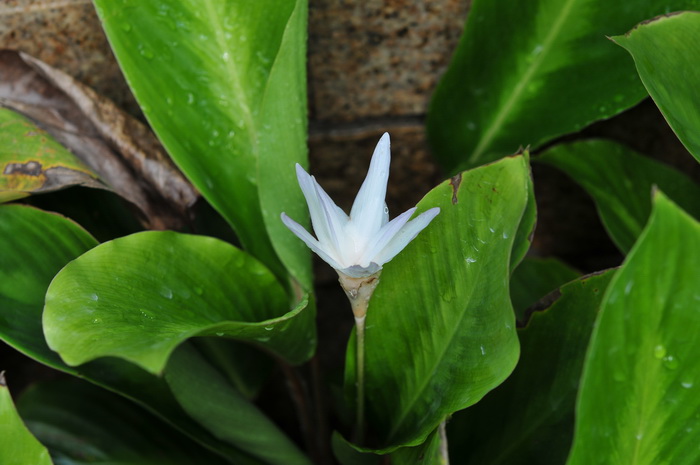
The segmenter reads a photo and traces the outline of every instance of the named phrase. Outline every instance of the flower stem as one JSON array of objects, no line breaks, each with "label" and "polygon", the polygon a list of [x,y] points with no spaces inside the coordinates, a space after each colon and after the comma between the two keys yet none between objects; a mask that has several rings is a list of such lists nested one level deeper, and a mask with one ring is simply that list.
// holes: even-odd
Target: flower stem
[{"label": "flower stem", "polygon": [[349,300],[354,314],[356,326],[356,423],[356,442],[361,443],[364,441],[365,424],[365,401],[364,376],[365,368],[364,364],[365,340],[365,321],[370,299],[379,281],[379,272],[371,276],[359,278],[352,278],[339,272],[339,281]]},{"label": "flower stem", "polygon": [[356,331],[356,384],[357,388],[356,407],[356,418],[357,438],[358,442],[364,441],[364,427],[365,423],[364,418],[365,408],[364,385],[364,357],[365,335],[365,316],[360,317],[355,317]]}]

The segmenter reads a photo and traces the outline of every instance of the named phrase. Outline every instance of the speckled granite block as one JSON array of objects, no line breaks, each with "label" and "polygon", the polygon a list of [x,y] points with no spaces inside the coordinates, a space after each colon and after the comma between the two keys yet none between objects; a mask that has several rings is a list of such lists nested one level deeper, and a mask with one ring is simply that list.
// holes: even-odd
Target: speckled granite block
[{"label": "speckled granite block", "polygon": [[309,71],[311,120],[343,122],[389,115],[413,115],[425,113],[429,97],[439,77],[446,67],[462,31],[470,2],[466,0],[435,0],[427,1],[405,0],[310,0],[309,12]]},{"label": "speckled granite block", "polygon": [[138,113],[138,107],[130,93],[112,53],[92,4],[91,0],[0,0],[0,48],[23,51],[62,70],[115,101],[119,105],[134,114]]}]

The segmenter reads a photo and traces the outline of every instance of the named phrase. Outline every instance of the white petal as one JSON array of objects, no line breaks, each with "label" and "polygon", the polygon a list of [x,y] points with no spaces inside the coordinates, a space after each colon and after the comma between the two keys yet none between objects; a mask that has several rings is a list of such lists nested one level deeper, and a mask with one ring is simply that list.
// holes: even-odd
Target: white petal
[{"label": "white petal", "polygon": [[416,218],[407,223],[372,260],[381,265],[388,262],[392,259],[412,241],[435,217],[439,213],[440,209],[436,207],[422,213]]},{"label": "white petal", "polygon": [[381,266],[384,262],[377,262],[375,256],[381,252],[391,240],[405,225],[416,210],[416,207],[413,207],[382,227],[375,237],[373,237],[369,246],[363,255],[359,263],[363,265],[373,262],[377,263]]},{"label": "white petal", "polygon": [[385,133],[378,143],[373,154],[368,173],[354,201],[350,216],[352,222],[356,224],[357,230],[369,235],[376,233],[381,228],[385,215],[384,209],[390,162],[390,139],[388,133]]},{"label": "white petal", "polygon": [[296,171],[299,184],[307,202],[314,232],[318,238],[318,242],[325,247],[334,243],[332,239],[330,229],[319,198],[315,180],[298,164],[296,164]]},{"label": "white petal", "polygon": [[316,181],[313,179],[316,190],[328,227],[331,243],[336,252],[335,255],[341,263],[347,263],[346,257],[349,255],[347,248],[352,246],[348,242],[345,233],[345,226],[348,221],[347,215],[338,207]]},{"label": "white petal", "polygon": [[314,252],[322,259],[332,267],[338,270],[344,268],[332,257],[333,251],[324,250],[323,245],[318,241],[300,225],[285,214],[285,213],[281,213],[281,218],[284,224]]}]

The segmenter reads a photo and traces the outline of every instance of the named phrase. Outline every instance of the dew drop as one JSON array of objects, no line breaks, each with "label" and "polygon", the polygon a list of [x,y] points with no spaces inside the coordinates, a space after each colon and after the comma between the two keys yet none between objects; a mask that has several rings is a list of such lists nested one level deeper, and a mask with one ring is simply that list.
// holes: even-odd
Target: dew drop
[{"label": "dew drop", "polygon": [[681,386],[686,389],[689,389],[693,387],[693,382],[689,381],[684,381],[686,382],[681,382]]},{"label": "dew drop", "polygon": [[630,281],[626,284],[624,292],[627,295],[629,295],[633,286],[633,281]]},{"label": "dew drop", "polygon": [[230,60],[230,55],[228,51],[227,51],[222,54],[222,59],[227,62]]},{"label": "dew drop", "polygon": [[132,28],[131,24],[127,23],[122,23],[121,28],[122,30],[126,32],[130,32]]},{"label": "dew drop", "polygon": [[502,235],[503,239],[508,239],[509,235],[508,236],[507,232],[504,231]]},{"label": "dew drop", "polygon": [[475,263],[476,261],[476,259],[469,257],[468,257],[465,259],[466,263]]},{"label": "dew drop", "polygon": [[167,299],[172,299],[173,295],[173,293],[171,289],[167,287],[162,287],[159,292],[161,296],[165,297]]},{"label": "dew drop", "polygon": [[261,338],[256,338],[257,341],[262,342],[267,342],[271,339],[268,337],[259,337]]},{"label": "dew drop", "polygon": [[664,357],[663,362],[665,367],[669,369],[673,370],[677,369],[679,365],[679,361],[677,358],[672,355],[667,355],[669,356]]},{"label": "dew drop", "polygon": [[203,291],[204,292],[202,288],[197,286],[198,287],[194,287],[194,290],[196,294],[200,296],[203,295]]},{"label": "dew drop", "polygon": [[667,353],[666,348],[662,345],[657,345],[654,349],[653,353],[655,358],[659,359],[659,360],[663,359],[666,355]]},{"label": "dew drop", "polygon": [[188,93],[187,96],[187,103],[189,104],[193,104],[195,101],[194,95],[192,93]]},{"label": "dew drop", "polygon": [[90,295],[90,299],[94,301],[98,301],[99,300],[99,296],[96,294],[94,293]]},{"label": "dew drop", "polygon": [[140,55],[148,59],[150,59],[154,58],[154,54],[151,50],[146,48],[141,48],[143,49],[139,50]]},{"label": "dew drop", "polygon": [[480,349],[482,356],[486,354],[486,353],[485,349],[483,345],[482,346],[481,344]]},{"label": "dew drop", "polygon": [[102,319],[100,318],[96,318],[92,320],[92,323],[97,324],[98,324],[102,323]]},{"label": "dew drop", "polygon": [[224,333],[222,332],[216,332],[216,334],[215,332],[216,336],[220,337],[224,336]]},{"label": "dew drop", "polygon": [[270,331],[274,329],[274,326],[266,326],[268,327],[264,327],[264,328],[266,331]]}]

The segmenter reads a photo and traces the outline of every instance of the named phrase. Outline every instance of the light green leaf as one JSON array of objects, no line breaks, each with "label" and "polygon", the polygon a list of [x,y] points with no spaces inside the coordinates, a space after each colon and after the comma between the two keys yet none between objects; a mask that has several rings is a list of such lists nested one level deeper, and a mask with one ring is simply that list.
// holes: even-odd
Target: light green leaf
[{"label": "light green leaf", "polygon": [[525,310],[562,285],[578,277],[580,274],[556,258],[541,259],[537,258],[526,258],[513,273],[510,282],[510,294],[518,322],[525,322]]},{"label": "light green leaf", "polygon": [[53,463],[46,448],[29,432],[16,410],[5,381],[4,373],[0,371],[0,462],[4,465],[52,465]]},{"label": "light green leaf", "polygon": [[[700,60],[700,12],[682,12],[659,17],[642,23],[623,36],[616,36],[611,39],[626,49],[633,57],[640,77],[647,90],[680,140],[695,158],[700,162],[700,96],[697,91],[700,86],[700,71],[696,65]],[[693,9],[699,9],[696,4]]]},{"label": "light green leaf", "polygon": [[[514,317],[508,294],[511,248],[528,200],[529,167],[524,157],[516,156],[460,175],[435,187],[418,205],[418,212],[440,206],[440,214],[404,251],[384,267],[380,282],[370,303],[366,323],[366,389],[368,404],[369,424],[381,440],[382,453],[389,452],[399,447],[421,444],[447,415],[474,404],[509,375],[517,361],[518,349]],[[352,377],[345,382],[352,386]]]},{"label": "light green leaf", "polygon": [[307,290],[311,285],[309,251],[279,223],[282,210],[298,220],[309,217],[295,177],[294,161],[306,166],[306,93],[305,70],[306,0],[273,0],[241,1],[195,0],[96,0],[95,4],[115,54],[149,122],[175,162],[207,199],[232,225],[245,248],[281,278],[287,276],[281,263]]},{"label": "light green leaf", "polygon": [[161,373],[172,350],[188,338],[198,336],[229,337],[252,343],[271,351],[291,363],[300,363],[312,356],[315,346],[314,311],[307,307],[308,296],[294,309],[287,312],[287,299],[281,285],[263,265],[249,255],[218,239],[167,232],[152,231],[139,233],[102,244],[69,264],[54,278],[47,292],[44,313],[44,331],[49,347],[58,352],[68,365],[77,365],[103,356],[116,356],[130,361],[153,373]]},{"label": "light green leaf", "polygon": [[683,174],[664,164],[640,155],[626,147],[611,141],[599,140],[589,140],[556,146],[533,160],[548,164],[562,170],[583,187],[594,199],[602,221],[611,238],[623,252],[628,252],[637,239],[648,219],[651,209],[651,192],[653,186],[657,186],[681,206],[696,217],[700,217],[700,187]]},{"label": "light green leaf", "polygon": [[174,352],[165,372],[165,378],[173,393],[185,410],[195,419],[219,439],[233,445],[266,463],[278,465],[311,465],[309,459],[262,413],[240,393],[236,390],[214,369],[206,364],[205,360],[189,346],[183,346]]},{"label": "light green leaf", "polygon": [[700,325],[700,298],[698,280],[700,273],[700,224],[680,209],[661,193],[657,193],[649,223],[607,289],[586,357],[577,404],[575,438],[568,465],[624,464],[629,465],[655,464],[692,465],[700,462],[700,398],[698,394],[700,374],[700,341],[697,337],[697,329]]},{"label": "light green leaf", "polygon": [[49,192],[75,185],[83,185],[92,187],[107,188],[90,169],[69,151],[56,141],[45,131],[39,128],[26,118],[6,108],[0,108],[0,202],[5,202],[25,197],[32,194]]},{"label": "light green leaf", "polygon": [[633,0],[606,2],[595,0],[475,0],[472,4],[465,30],[448,70],[435,91],[427,121],[429,139],[440,162],[451,173],[496,159],[529,145],[535,148],[556,137],[580,129],[594,121],[611,117],[637,103],[647,95],[636,77],[632,62],[605,37],[628,30],[639,21],[668,11],[700,7],[699,0]]},{"label": "light green leaf", "polygon": [[133,404],[113,394],[84,382],[73,380],[65,380],[58,382],[51,382],[32,387],[22,395],[18,403],[18,410],[29,428],[49,449],[59,464],[67,460],[104,463],[111,461],[122,461],[134,464],[152,465],[165,463],[174,465],[223,464],[227,462],[196,445]]},{"label": "light green leaf", "polygon": [[455,463],[474,465],[560,465],[565,461],[573,436],[573,422],[576,394],[588,343],[604,292],[615,271],[608,271],[602,274],[587,276],[564,285],[554,297],[541,302],[541,309],[532,314],[526,328],[520,329],[521,355],[518,365],[508,379],[476,405],[456,414],[448,424],[448,429],[451,457]]},{"label": "light green leaf", "polygon": [[218,441],[186,415],[176,401],[163,379],[154,376],[125,361],[113,358],[96,360],[76,368],[64,364],[58,355],[47,347],[42,330],[41,321],[46,291],[55,274],[67,263],[97,244],[91,236],[76,224],[63,217],[25,206],[13,205],[1,205],[0,211],[0,274],[0,339],[26,355],[46,365],[73,375],[85,378],[96,384],[107,388],[135,401],[209,449],[244,465],[260,465],[259,461],[250,458],[236,449]]}]

